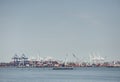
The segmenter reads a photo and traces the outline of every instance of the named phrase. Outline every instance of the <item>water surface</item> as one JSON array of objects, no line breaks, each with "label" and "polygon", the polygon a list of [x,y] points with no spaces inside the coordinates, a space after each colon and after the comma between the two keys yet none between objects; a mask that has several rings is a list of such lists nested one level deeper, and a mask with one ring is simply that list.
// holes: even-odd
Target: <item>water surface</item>
[{"label": "water surface", "polygon": [[74,68],[74,70],[52,70],[52,68],[0,68],[0,82],[120,82],[120,68],[115,68],[99,67],[82,67],[80,68]]}]

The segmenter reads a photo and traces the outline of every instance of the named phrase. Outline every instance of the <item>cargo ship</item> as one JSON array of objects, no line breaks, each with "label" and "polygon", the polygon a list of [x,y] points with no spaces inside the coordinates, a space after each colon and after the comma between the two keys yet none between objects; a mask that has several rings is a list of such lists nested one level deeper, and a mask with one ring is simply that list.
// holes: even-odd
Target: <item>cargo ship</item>
[{"label": "cargo ship", "polygon": [[73,70],[73,67],[54,67],[53,70]]}]

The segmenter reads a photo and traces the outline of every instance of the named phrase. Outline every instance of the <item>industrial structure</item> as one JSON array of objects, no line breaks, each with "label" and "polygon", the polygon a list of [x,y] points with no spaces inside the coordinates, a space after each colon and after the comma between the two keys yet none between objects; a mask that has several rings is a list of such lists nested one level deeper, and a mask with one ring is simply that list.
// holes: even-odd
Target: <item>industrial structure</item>
[{"label": "industrial structure", "polygon": [[27,66],[28,63],[29,65],[28,58],[24,55],[26,54],[23,54],[19,57],[16,53],[12,58],[14,62],[14,66],[20,66],[18,67],[23,66]]},{"label": "industrial structure", "polygon": [[75,61],[70,61],[72,62],[67,61],[67,59],[68,55],[67,54],[64,61],[62,60],[58,60],[52,57],[48,56],[43,58],[38,56],[37,58],[31,57],[33,58],[29,58],[24,54],[23,54],[20,56],[16,54],[12,57],[12,61],[8,63],[0,63],[0,67],[7,67],[11,66],[14,67],[12,66],[17,67],[60,67],[64,66],[69,67],[120,67],[120,61],[115,61],[107,62],[106,63],[105,58],[101,57],[102,56],[95,54],[97,53],[93,53],[89,55],[90,59],[90,62],[87,62],[81,61],[73,52],[72,55],[75,59]]}]

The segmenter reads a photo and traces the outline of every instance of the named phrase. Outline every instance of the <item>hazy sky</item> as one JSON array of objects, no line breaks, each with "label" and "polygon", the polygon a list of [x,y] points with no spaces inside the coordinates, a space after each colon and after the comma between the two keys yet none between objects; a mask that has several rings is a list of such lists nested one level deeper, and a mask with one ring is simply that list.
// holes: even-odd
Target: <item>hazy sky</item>
[{"label": "hazy sky", "polygon": [[68,54],[72,59],[72,53],[73,53],[82,60],[87,60],[89,59],[89,55],[91,52],[95,52],[99,55],[106,57],[107,60],[120,60],[120,1],[118,0],[31,0],[0,0],[0,62],[3,61],[11,61],[11,57],[14,56],[15,53],[19,55],[20,57],[23,52],[27,57],[35,56],[35,57],[39,55],[42,57],[50,56],[54,57],[58,59],[64,59],[65,55]]}]

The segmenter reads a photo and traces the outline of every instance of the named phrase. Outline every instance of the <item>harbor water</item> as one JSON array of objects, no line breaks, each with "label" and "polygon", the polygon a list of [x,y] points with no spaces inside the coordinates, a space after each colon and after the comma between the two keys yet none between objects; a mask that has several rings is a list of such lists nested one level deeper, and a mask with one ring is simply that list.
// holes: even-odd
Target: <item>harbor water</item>
[{"label": "harbor water", "polygon": [[120,82],[120,68],[115,68],[99,67],[81,67],[79,68],[75,68],[72,70],[52,70],[52,68],[0,68],[0,82]]}]

